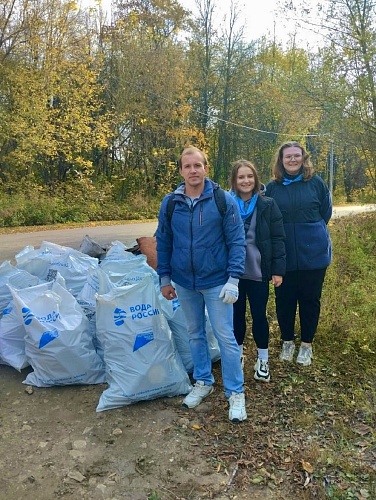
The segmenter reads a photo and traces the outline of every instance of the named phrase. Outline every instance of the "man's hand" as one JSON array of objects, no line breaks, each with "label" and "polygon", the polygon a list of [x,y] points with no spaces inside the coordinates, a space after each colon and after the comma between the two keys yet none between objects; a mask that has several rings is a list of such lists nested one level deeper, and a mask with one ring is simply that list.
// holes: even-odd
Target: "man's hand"
[{"label": "man's hand", "polygon": [[238,290],[238,286],[232,283],[227,282],[223,287],[219,295],[219,298],[223,298],[223,302],[225,303],[232,304],[236,302],[238,298],[239,293]]},{"label": "man's hand", "polygon": [[178,297],[175,290],[173,286],[171,285],[167,285],[162,287],[161,288],[161,292],[164,298],[165,298],[168,300],[172,300]]}]

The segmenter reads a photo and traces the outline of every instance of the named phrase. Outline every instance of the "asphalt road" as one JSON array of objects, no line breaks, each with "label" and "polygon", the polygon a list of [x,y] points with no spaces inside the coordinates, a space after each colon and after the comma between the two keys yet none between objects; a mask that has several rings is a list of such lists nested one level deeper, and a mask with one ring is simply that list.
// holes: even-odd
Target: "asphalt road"
[{"label": "asphalt road", "polygon": [[[130,247],[135,243],[135,239],[142,236],[152,236],[156,230],[157,222],[142,222],[129,224],[106,226],[91,226],[80,228],[52,230],[6,234],[0,234],[0,265],[4,260],[9,260],[15,265],[14,256],[29,244],[37,250],[43,241],[46,241],[73,248],[78,250],[85,235],[87,235],[102,246],[105,246],[113,241],[118,240]],[[337,217],[351,215],[364,212],[376,211],[376,204],[371,205],[353,206],[347,206],[335,207],[333,211],[333,217]]]},{"label": "asphalt road", "polygon": [[31,244],[35,249],[39,248],[42,242],[46,241],[73,248],[78,250],[83,239],[87,235],[102,246],[104,246],[116,240],[120,241],[129,247],[132,247],[136,238],[143,236],[152,236],[157,228],[157,222],[142,222],[130,224],[105,226],[91,226],[79,228],[52,230],[6,234],[0,234],[0,265],[4,260],[9,260],[15,265],[14,256],[26,246]]}]

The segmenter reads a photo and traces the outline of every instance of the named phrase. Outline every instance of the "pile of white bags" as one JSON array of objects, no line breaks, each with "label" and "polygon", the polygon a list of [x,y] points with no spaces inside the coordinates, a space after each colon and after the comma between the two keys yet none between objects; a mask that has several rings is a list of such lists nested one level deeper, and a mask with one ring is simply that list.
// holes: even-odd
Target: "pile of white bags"
[{"label": "pile of white bags", "polygon": [[[148,265],[146,255],[133,255],[120,241],[114,241],[104,253],[95,258],[73,249],[44,241],[38,250],[29,246],[15,256],[16,266],[7,261],[0,266],[0,362],[21,370],[30,365],[33,371],[27,375],[23,383],[41,387],[60,385],[91,384],[108,383],[107,387],[101,396],[97,408],[97,412],[131,404],[139,401],[186,394],[192,389],[188,375],[193,369],[184,317],[178,300],[168,301],[160,294],[158,274]],[[220,359],[218,346],[207,317],[207,330],[212,361]]]},{"label": "pile of white bags", "polygon": [[39,277],[42,280],[49,281],[54,280],[58,272],[65,280],[67,291],[68,289],[75,297],[86,283],[86,276],[88,271],[98,267],[98,259],[91,257],[71,248],[62,246],[49,242],[42,242],[41,246],[38,250],[32,249],[27,252],[22,252],[16,256],[17,267],[26,271],[35,276]]}]

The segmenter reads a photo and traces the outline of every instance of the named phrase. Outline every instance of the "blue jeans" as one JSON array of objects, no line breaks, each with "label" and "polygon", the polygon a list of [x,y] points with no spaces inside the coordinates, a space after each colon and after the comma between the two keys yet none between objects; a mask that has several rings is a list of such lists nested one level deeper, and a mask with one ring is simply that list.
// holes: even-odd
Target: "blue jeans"
[{"label": "blue jeans", "polygon": [[212,372],[212,366],[205,325],[205,305],[220,351],[223,383],[226,397],[230,397],[232,392],[239,393],[243,392],[244,378],[240,360],[240,352],[233,331],[233,305],[223,303],[219,296],[222,286],[201,290],[189,290],[176,284],[174,284],[186,321],[190,347],[194,367],[193,378],[197,381],[202,381],[207,385],[213,385],[214,379]]}]

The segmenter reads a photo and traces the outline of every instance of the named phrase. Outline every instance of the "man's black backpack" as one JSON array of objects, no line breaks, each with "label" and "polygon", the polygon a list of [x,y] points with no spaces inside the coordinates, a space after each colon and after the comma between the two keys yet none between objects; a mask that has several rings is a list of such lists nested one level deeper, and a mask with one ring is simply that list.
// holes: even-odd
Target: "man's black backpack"
[{"label": "man's black backpack", "polygon": [[[227,205],[225,195],[225,193],[223,189],[219,187],[219,188],[213,190],[214,198],[219,212],[223,218],[225,216],[227,209]],[[174,193],[171,193],[168,198],[166,211],[169,222],[171,221],[172,215],[175,208],[176,201],[174,199]]]}]

